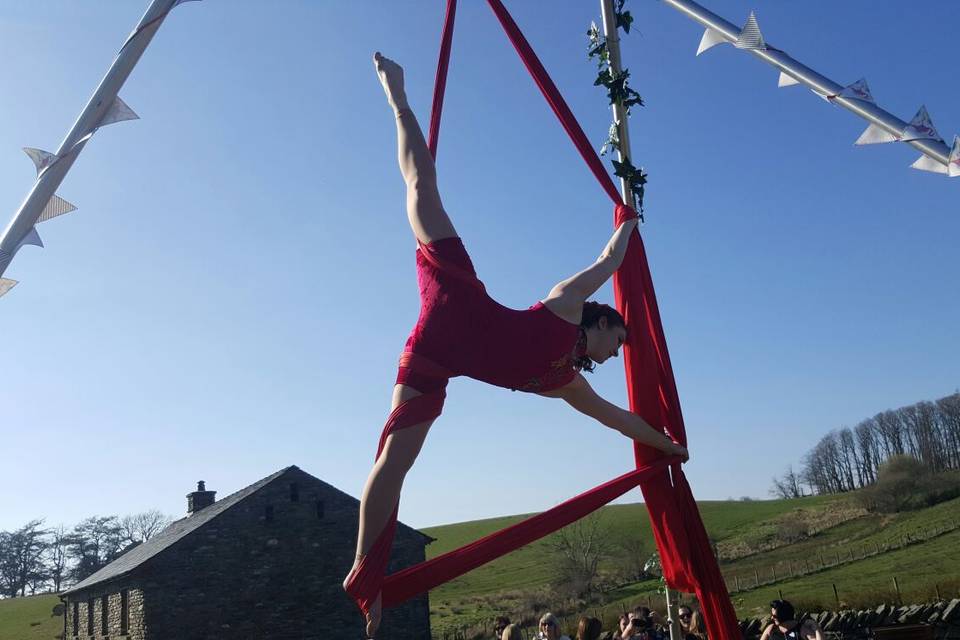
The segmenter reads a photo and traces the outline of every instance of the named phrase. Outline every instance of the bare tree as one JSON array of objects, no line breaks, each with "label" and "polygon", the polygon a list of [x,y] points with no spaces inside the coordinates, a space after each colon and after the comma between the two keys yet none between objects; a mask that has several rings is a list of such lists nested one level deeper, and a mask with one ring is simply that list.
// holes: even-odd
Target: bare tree
[{"label": "bare tree", "polygon": [[876,479],[876,471],[880,463],[879,453],[875,435],[875,425],[873,419],[868,419],[861,422],[854,428],[857,444],[860,454],[859,458],[860,462],[860,474],[863,479],[862,486],[873,483]]},{"label": "bare tree", "polygon": [[47,571],[55,593],[59,593],[62,589],[66,579],[68,570],[68,555],[69,533],[62,524],[50,530],[46,554],[46,563]]},{"label": "bare tree", "polygon": [[949,467],[955,469],[960,468],[960,392],[940,399],[936,403],[940,416],[944,437],[944,447],[947,457]]},{"label": "bare tree", "polygon": [[122,554],[124,541],[123,533],[116,516],[101,517],[93,516],[78,523],[68,536],[68,550],[70,556],[75,562],[69,576],[78,582],[91,575]]},{"label": "bare tree", "polygon": [[572,595],[581,596],[591,591],[598,572],[599,563],[610,553],[608,529],[602,522],[602,514],[594,513],[560,530],[552,536],[549,543],[556,555],[558,562],[555,583],[570,589]]},{"label": "bare tree", "polygon": [[773,478],[773,486],[770,491],[771,495],[783,499],[792,499],[805,496],[801,486],[801,477],[793,469],[791,464],[787,472],[780,478]]},{"label": "bare tree", "polygon": [[10,597],[25,596],[28,588],[32,590],[47,579],[43,557],[46,547],[45,537],[47,532],[42,529],[43,520],[33,520],[15,531],[0,533],[0,588],[4,594]]},{"label": "bare tree", "polygon": [[172,518],[157,510],[151,510],[145,512],[124,516],[119,522],[124,541],[128,543],[138,544],[148,540],[165,528],[172,522]]}]

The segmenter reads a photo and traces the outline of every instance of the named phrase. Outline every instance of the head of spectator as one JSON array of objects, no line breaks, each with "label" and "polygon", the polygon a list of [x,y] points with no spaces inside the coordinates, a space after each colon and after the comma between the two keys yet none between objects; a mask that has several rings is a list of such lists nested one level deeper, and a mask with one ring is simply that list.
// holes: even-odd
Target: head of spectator
[{"label": "head of spectator", "polygon": [[538,628],[539,630],[538,638],[545,640],[569,640],[569,638],[561,633],[559,621],[554,614],[549,612],[540,617]]},{"label": "head of spectator", "polygon": [[597,618],[582,616],[579,621],[576,640],[598,640],[602,632],[602,622]]},{"label": "head of spectator", "polygon": [[498,636],[498,640],[523,640],[522,633],[519,624],[508,624],[502,631],[500,636]]},{"label": "head of spectator", "polygon": [[510,625],[510,621],[508,617],[504,616],[497,616],[494,621],[494,625],[493,627],[496,640],[500,640],[504,630]]},{"label": "head of spectator", "polygon": [[685,630],[686,640],[706,640],[706,630],[704,621],[701,613],[697,609],[691,613],[689,627]]},{"label": "head of spectator", "polygon": [[651,640],[652,622],[649,616],[650,610],[646,607],[637,607],[628,614],[628,620],[626,628],[622,633],[621,637],[625,640]]},{"label": "head of spectator", "polygon": [[619,628],[621,636],[626,632],[629,627],[630,623],[630,618],[628,614],[625,613],[620,616],[619,621]]},{"label": "head of spectator", "polygon": [[682,632],[686,633],[690,626],[693,611],[690,606],[684,605],[678,606],[678,613],[677,618]]},{"label": "head of spectator", "polygon": [[789,601],[783,600],[775,600],[770,603],[771,611],[771,621],[778,626],[784,626],[794,621],[795,615],[795,611],[793,606]]}]

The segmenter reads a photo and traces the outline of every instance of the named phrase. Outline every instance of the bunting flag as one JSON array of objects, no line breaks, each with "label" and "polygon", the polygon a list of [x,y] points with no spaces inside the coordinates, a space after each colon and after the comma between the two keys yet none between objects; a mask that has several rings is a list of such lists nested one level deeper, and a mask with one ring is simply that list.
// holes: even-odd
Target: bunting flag
[{"label": "bunting flag", "polygon": [[901,139],[904,142],[916,140],[929,140],[942,141],[942,139],[934,126],[925,106],[921,106],[917,113],[904,130]]}]

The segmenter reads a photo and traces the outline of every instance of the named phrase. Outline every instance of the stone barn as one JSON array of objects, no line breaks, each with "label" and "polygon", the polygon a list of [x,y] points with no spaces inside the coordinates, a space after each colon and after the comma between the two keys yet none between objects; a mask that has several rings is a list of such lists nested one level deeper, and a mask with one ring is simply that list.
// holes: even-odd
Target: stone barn
[{"label": "stone barn", "polygon": [[[218,501],[202,482],[188,496],[188,515],[63,593],[65,609],[64,639],[173,640],[297,640],[301,639],[354,640],[363,637],[363,621],[356,606],[342,591],[341,584],[354,559],[359,502],[352,497],[292,465]],[[430,638],[428,598],[425,594],[400,607],[385,611],[383,629],[377,640],[422,640]],[[426,545],[433,539],[400,523],[389,572],[423,561]]]}]

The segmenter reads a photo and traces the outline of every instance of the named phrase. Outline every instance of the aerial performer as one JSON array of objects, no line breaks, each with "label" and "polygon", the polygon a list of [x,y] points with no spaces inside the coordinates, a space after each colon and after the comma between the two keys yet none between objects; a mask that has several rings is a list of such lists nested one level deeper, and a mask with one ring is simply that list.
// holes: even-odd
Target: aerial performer
[{"label": "aerial performer", "polygon": [[544,299],[525,310],[508,309],[491,298],[476,273],[460,237],[444,209],[438,189],[434,160],[405,95],[402,67],[377,52],[373,62],[397,122],[399,168],[405,181],[408,219],[418,245],[416,261],[422,311],[402,353],[392,399],[392,411],[383,430],[375,462],[363,490],[360,507],[356,560],[343,585],[365,615],[367,636],[373,637],[381,620],[381,588],[392,544],[402,484],[421,448],[432,422],[441,414],[448,378],[464,375],[497,386],[562,399],[578,411],[640,443],[687,460],[687,450],[639,416],[600,397],[581,374],[617,355],[629,331],[621,315],[611,306],[588,300],[614,273],[623,261],[630,235],[638,225],[637,214],[627,206],[617,208],[617,229],[594,264],[557,284]]}]

